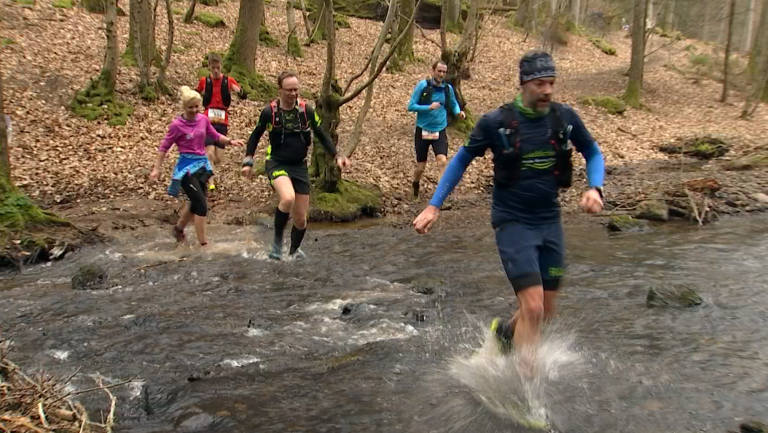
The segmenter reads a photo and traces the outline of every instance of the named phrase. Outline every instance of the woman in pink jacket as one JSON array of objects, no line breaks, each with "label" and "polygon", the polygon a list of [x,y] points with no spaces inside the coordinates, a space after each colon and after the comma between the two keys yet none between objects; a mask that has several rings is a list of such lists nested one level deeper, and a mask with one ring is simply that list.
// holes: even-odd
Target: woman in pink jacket
[{"label": "woman in pink jacket", "polygon": [[208,244],[205,232],[205,223],[207,212],[206,192],[208,179],[213,175],[212,167],[207,157],[205,146],[206,137],[225,145],[243,145],[242,140],[231,140],[214,129],[206,116],[199,113],[202,103],[201,95],[184,85],[181,89],[181,97],[184,114],[173,120],[165,137],[158,150],[158,155],[150,177],[151,181],[157,181],[163,161],[169,149],[176,143],[179,151],[179,155],[168,191],[169,195],[176,197],[182,188],[191,201],[172,230],[177,242],[185,241],[184,228],[193,218],[198,242],[204,250]]}]

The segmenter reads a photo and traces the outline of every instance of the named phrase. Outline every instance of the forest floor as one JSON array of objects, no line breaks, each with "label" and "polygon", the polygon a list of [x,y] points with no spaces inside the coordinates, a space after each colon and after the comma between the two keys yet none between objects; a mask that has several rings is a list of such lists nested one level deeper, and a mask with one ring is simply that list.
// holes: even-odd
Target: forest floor
[{"label": "forest floor", "polygon": [[[39,0],[31,8],[9,0],[0,0],[0,35],[6,111],[12,121],[11,158],[14,183],[39,204],[84,225],[109,230],[135,229],[144,225],[173,222],[182,203],[164,193],[173,163],[166,161],[160,184],[147,182],[158,145],[173,118],[181,112],[177,100],[166,97],[150,103],[138,98],[138,69],[121,65],[117,88],[119,98],[136,108],[124,127],[78,118],[68,107],[73,95],[99,74],[105,46],[102,15],[87,13],[83,8],[56,9],[49,0]],[[556,99],[575,108],[602,149],[606,162],[607,215],[632,212],[642,200],[659,198],[694,215],[707,210],[705,217],[768,209],[768,173],[756,162],[750,167],[733,162],[768,151],[768,108],[761,106],[750,121],[739,119],[744,101],[743,86],[736,86],[727,103],[719,102],[722,87],[717,60],[721,47],[684,39],[676,42],[653,35],[649,52],[668,44],[647,57],[642,109],[629,109],[622,115],[610,115],[603,108],[584,105],[579,98],[592,95],[620,95],[626,87],[631,43],[624,31],[604,36],[616,49],[616,56],[606,55],[583,36],[570,35],[568,44],[554,51],[559,73]],[[414,162],[413,135],[415,116],[405,110],[414,85],[430,73],[430,65],[439,55],[439,47],[415,31],[416,62],[406,64],[403,72],[383,74],[377,81],[372,106],[365,123],[363,137],[344,178],[379,186],[383,193],[383,212],[396,224],[407,224],[425,204],[439,179],[432,155],[422,186],[422,200],[413,202],[409,190]],[[518,60],[525,51],[541,47],[542,41],[510,28],[504,16],[491,16],[482,35],[470,78],[462,82],[463,92],[476,118],[512,99],[518,90]],[[211,29],[198,22],[183,24],[182,19],[186,3],[176,2],[174,51],[168,73],[172,87],[197,85],[196,72],[208,50],[226,51],[236,25],[238,2],[223,1],[216,8],[197,4],[197,12],[208,11],[222,16],[227,27]],[[263,175],[250,180],[239,177],[243,148],[227,148],[227,160],[216,174],[218,190],[210,196],[213,223],[251,222],[269,208],[273,193]],[[297,70],[304,88],[319,91],[326,56],[325,42],[303,48],[303,59],[286,54],[287,27],[284,1],[272,0],[266,7],[267,29],[281,44],[276,47],[259,46],[255,68],[272,81],[282,70]],[[350,18],[351,27],[337,31],[337,76],[342,85],[362,68],[382,23]],[[450,199],[455,209],[472,208],[487,214],[492,171],[490,155],[473,163]],[[706,161],[662,153],[659,146],[709,134],[731,145],[726,155]],[[233,101],[229,137],[247,140],[266,101]],[[578,214],[578,198],[585,188],[584,161],[577,156],[575,186],[561,195],[565,218]],[[360,97],[342,108],[339,128],[340,146],[344,147],[364,98]],[[164,3],[158,6],[157,42],[161,50],[167,42]],[[128,39],[128,17],[117,17],[118,43],[122,53]],[[450,130],[450,155],[454,155],[467,136]],[[735,72],[741,75],[746,61],[736,56]],[[437,30],[424,30],[429,39],[440,40]],[[265,137],[256,155],[263,159]],[[458,35],[448,35],[456,44]]]}]

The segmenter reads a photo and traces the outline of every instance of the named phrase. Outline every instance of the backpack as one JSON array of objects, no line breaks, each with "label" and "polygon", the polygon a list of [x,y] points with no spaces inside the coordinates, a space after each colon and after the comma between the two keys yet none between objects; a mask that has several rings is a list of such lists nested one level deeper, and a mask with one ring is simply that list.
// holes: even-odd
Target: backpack
[{"label": "backpack", "polygon": [[[505,186],[511,186],[518,180],[522,162],[518,112],[512,102],[501,107],[503,127],[499,131],[505,150],[494,156],[494,183]],[[573,147],[569,146],[566,127],[561,117],[561,104],[551,102],[548,116],[549,126],[549,143],[554,147],[556,160],[553,171],[559,187],[568,189],[572,184],[572,174],[573,170],[572,161]]]},{"label": "backpack", "polygon": [[418,105],[431,105],[433,101],[432,100],[433,95],[436,89],[443,92],[445,96],[445,102],[444,107],[450,114],[451,99],[450,84],[446,82],[443,82],[444,86],[436,86],[433,81],[432,77],[425,78],[426,86],[421,95],[418,102]]},{"label": "backpack", "polygon": [[[297,100],[297,105],[299,114],[300,132],[305,143],[309,146],[311,142],[311,136],[309,123],[306,110],[306,102],[302,99]],[[279,105],[278,100],[272,100],[270,105],[272,116],[271,124],[272,130],[280,130],[282,133],[283,138],[286,131],[283,130],[282,114],[283,112]],[[295,131],[287,131],[291,133]]]},{"label": "backpack", "polygon": [[[222,101],[225,107],[229,108],[231,101],[231,94],[229,88],[228,77],[225,75],[223,75],[221,85],[221,91]],[[207,107],[211,104],[213,89],[213,83],[212,79],[210,75],[206,77],[205,88],[203,98],[203,106]]]}]

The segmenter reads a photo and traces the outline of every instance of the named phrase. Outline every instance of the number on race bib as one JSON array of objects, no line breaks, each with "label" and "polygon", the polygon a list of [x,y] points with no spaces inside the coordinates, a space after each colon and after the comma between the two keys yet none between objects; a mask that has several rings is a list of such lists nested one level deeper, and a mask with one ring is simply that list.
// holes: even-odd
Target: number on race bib
[{"label": "number on race bib", "polygon": [[217,109],[210,108],[209,110],[208,108],[208,116],[211,123],[222,123],[225,121],[225,117],[226,113],[225,110]]},{"label": "number on race bib", "polygon": [[422,139],[427,140],[435,140],[439,139],[439,137],[440,133],[438,132],[429,131],[425,130],[422,130]]}]

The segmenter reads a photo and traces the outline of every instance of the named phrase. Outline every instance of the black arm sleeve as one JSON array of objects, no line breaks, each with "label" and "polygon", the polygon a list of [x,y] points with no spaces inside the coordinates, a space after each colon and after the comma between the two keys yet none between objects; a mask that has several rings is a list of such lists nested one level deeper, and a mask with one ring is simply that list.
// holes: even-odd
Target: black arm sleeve
[{"label": "black arm sleeve", "polygon": [[308,120],[313,131],[315,133],[324,149],[330,154],[335,156],[338,153],[330,137],[324,132],[320,126],[321,121],[319,117],[311,107],[307,106],[306,108],[306,112]]},{"label": "black arm sleeve", "polygon": [[246,157],[253,157],[255,153],[258,144],[262,136],[272,121],[271,116],[272,118],[271,108],[268,106],[262,110],[256,127],[253,131],[248,141],[246,152]]}]

